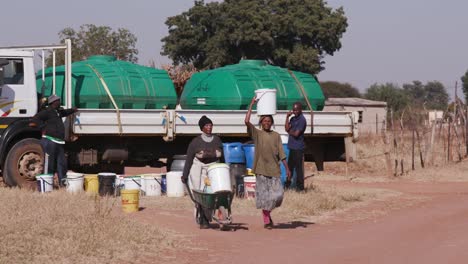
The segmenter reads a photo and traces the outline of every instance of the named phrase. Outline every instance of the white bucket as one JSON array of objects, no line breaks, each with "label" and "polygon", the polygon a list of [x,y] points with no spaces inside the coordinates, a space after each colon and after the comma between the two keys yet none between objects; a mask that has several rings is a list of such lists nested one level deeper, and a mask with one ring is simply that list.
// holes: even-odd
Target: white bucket
[{"label": "white bucket", "polygon": [[245,198],[255,198],[256,186],[256,177],[254,176],[247,176],[243,178],[244,182],[244,190]]},{"label": "white bucket", "polygon": [[283,144],[288,144],[289,136],[290,135],[282,134],[280,135],[282,143]]},{"label": "white bucket", "polygon": [[141,177],[139,176],[128,176],[123,178],[123,183],[125,191],[126,190],[141,190]]},{"label": "white bucket", "polygon": [[51,174],[39,174],[41,175],[37,175],[36,178],[38,186],[38,191],[42,193],[51,192],[53,189],[53,175]]},{"label": "white bucket", "polygon": [[183,173],[182,171],[171,171],[166,174],[166,181],[167,187],[166,185],[167,190],[166,192],[168,197],[183,197],[185,193],[184,192],[184,185],[181,180]]},{"label": "white bucket", "polygon": [[141,179],[142,191],[146,196],[161,196],[161,192],[162,174],[143,174],[145,175],[141,175]]},{"label": "white bucket", "polygon": [[65,179],[66,189],[67,191],[72,193],[76,193],[84,191],[84,175],[80,173],[71,172],[67,172],[67,178]]},{"label": "white bucket", "polygon": [[231,191],[231,183],[230,170],[228,165],[221,163],[217,164],[214,164],[210,166],[209,166],[207,171],[211,186],[211,189],[213,193],[225,191]]},{"label": "white bucket", "polygon": [[257,89],[259,90],[255,90],[257,102],[257,115],[275,115],[276,113],[276,89]]}]

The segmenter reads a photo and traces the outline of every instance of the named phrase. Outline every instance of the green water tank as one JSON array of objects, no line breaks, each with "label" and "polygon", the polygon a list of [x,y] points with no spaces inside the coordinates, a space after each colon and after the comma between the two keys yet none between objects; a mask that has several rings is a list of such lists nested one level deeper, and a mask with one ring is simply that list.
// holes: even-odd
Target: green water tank
[{"label": "green water tank", "polygon": [[237,110],[246,110],[257,89],[270,88],[275,88],[277,91],[277,110],[284,110],[291,109],[293,103],[298,101],[302,103],[305,109],[308,109],[305,97],[306,95],[314,110],[322,110],[324,106],[325,98],[320,86],[313,75],[298,72],[275,66],[269,65],[264,61],[258,60],[241,60],[239,64],[231,65],[211,70],[195,73],[185,86],[180,99],[180,104],[183,109]]},{"label": "green water tank", "polygon": [[[177,102],[177,95],[172,81],[166,71],[139,65],[124,61],[116,60],[114,56],[98,55],[90,57],[86,60],[72,63],[72,105],[80,108],[101,109],[113,109],[114,107],[109,96],[104,87],[106,84],[119,109],[174,109]],[[60,66],[56,68],[56,94],[64,100],[65,76],[64,66]],[[45,69],[45,80],[44,85],[45,91],[44,96],[52,94],[53,71],[51,67]],[[42,71],[36,75],[37,90],[40,95],[43,86],[42,75]]]}]

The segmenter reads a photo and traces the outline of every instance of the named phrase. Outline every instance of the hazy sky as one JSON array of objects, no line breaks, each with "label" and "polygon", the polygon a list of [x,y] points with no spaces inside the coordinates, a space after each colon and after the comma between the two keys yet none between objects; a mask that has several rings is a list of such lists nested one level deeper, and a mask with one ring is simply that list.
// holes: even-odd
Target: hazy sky
[{"label": "hazy sky", "polygon": [[[400,85],[417,79],[424,82],[436,80],[441,81],[452,95],[455,83],[468,69],[468,35],[465,31],[468,27],[468,18],[465,13],[468,8],[467,0],[328,0],[329,5],[333,7],[343,6],[348,18],[349,27],[342,40],[342,49],[325,59],[326,70],[318,75],[320,81],[333,80],[350,83],[363,91],[374,83],[394,82]],[[0,46],[46,44],[58,43],[58,32],[65,27],[78,27],[86,23],[109,26],[113,28],[123,27],[128,29],[138,37],[139,63],[146,64],[151,60],[155,60],[156,64],[167,63],[168,59],[160,56],[161,44],[160,39],[167,34],[167,28],[164,23],[167,17],[178,14],[193,5],[193,0],[145,0],[125,1],[121,0],[105,1],[92,0],[69,1],[50,0],[34,1],[25,1],[21,0],[9,1],[4,0],[0,5],[1,9]]]}]

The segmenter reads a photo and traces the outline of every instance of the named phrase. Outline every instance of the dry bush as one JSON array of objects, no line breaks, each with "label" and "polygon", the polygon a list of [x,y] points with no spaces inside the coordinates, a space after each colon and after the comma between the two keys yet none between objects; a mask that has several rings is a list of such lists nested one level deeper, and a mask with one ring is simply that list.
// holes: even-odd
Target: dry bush
[{"label": "dry bush", "polygon": [[181,94],[186,83],[191,77],[194,73],[198,72],[198,71],[194,66],[190,64],[186,65],[181,65],[177,66],[166,64],[167,65],[162,65],[161,68],[167,71],[174,84],[178,96],[180,97]]},{"label": "dry bush", "polygon": [[0,217],[0,235],[2,242],[0,249],[0,263],[135,263],[148,257],[148,251],[154,257],[162,258],[161,250],[173,247],[176,242],[171,234],[153,226],[145,225],[131,221],[120,213],[115,211],[115,204],[121,202],[115,198],[93,198],[84,194],[69,194],[64,191],[55,191],[51,193],[44,194],[17,189],[0,188],[0,209],[2,213]]}]

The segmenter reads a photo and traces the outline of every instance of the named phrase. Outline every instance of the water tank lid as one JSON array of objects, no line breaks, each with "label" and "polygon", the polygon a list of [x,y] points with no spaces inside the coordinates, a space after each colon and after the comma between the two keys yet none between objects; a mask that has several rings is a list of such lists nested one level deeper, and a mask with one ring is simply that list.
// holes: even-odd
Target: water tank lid
[{"label": "water tank lid", "polygon": [[259,66],[263,66],[267,65],[266,61],[264,60],[242,60],[238,63],[244,65]]},{"label": "water tank lid", "polygon": [[89,57],[88,56],[88,61],[100,61],[111,62],[116,60],[116,58],[114,56],[110,55],[94,55]]}]

